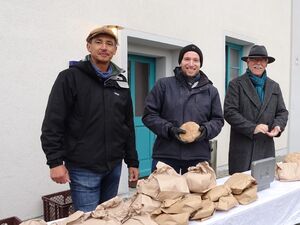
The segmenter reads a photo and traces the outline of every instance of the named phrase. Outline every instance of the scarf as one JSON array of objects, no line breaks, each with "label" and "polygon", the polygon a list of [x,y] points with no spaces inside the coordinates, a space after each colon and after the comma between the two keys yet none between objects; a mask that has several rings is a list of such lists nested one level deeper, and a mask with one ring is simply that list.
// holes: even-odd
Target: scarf
[{"label": "scarf", "polygon": [[261,103],[263,102],[264,98],[265,91],[264,90],[264,86],[267,78],[266,69],[263,73],[261,77],[257,76],[253,74],[252,73],[249,69],[248,67],[246,71],[251,81],[255,88]]},{"label": "scarf", "polygon": [[106,72],[100,71],[98,67],[95,65],[93,63],[91,59],[91,56],[89,55],[88,54],[85,58],[86,61],[90,61],[92,65],[95,70],[97,75],[101,78],[105,80],[105,79],[109,78],[112,74],[112,67],[110,64],[108,70]]},{"label": "scarf", "polygon": [[100,71],[98,67],[91,62],[92,65],[95,70],[97,75],[101,78],[106,79],[110,77],[112,73],[112,67],[110,64],[108,70],[105,72]]},{"label": "scarf", "polygon": [[201,77],[200,74],[201,73],[199,73],[192,77],[188,76],[181,71],[183,77],[186,82],[190,87],[194,85],[195,83],[199,81]]}]

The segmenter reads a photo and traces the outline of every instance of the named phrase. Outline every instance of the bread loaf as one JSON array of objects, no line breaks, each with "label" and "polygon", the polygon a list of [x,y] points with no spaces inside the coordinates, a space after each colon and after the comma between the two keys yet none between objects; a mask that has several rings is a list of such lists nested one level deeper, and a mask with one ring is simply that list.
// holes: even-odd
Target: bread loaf
[{"label": "bread loaf", "polygon": [[189,143],[193,142],[201,133],[199,130],[199,125],[196,123],[192,121],[190,121],[183,124],[179,127],[187,132],[185,134],[181,134],[179,135],[180,139],[184,142]]}]

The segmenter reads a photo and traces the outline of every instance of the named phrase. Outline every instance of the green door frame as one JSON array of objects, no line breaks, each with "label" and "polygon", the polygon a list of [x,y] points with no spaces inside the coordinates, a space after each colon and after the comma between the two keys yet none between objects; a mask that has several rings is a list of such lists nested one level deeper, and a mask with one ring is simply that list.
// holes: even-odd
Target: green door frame
[{"label": "green door frame", "polygon": [[[143,133],[135,135],[140,139],[136,139],[137,147],[142,146],[150,150],[146,154],[144,150],[138,149],[140,164],[140,177],[144,177],[149,175],[151,173],[152,153],[153,146],[155,137],[153,133],[149,129],[145,127],[142,121],[142,116],[135,116],[136,109],[135,102],[136,98],[135,93],[136,93],[135,86],[136,75],[135,66],[136,63],[145,63],[149,65],[148,89],[150,92],[155,83],[155,58],[145,57],[143,56],[133,55],[129,54],[128,57],[128,61],[130,70],[130,74],[129,81],[131,94],[133,103],[134,117],[134,122],[137,133],[142,128]],[[141,152],[148,155],[141,156]]]},{"label": "green door frame", "polygon": [[[227,42],[226,41],[226,46],[227,52],[226,50],[227,55],[226,56],[226,78],[225,89],[226,91],[230,81],[230,72],[231,62],[230,53],[231,49],[237,50],[239,55],[238,58],[240,59],[242,57],[243,51],[243,47],[244,46],[235,44]],[[239,65],[237,69],[239,70],[239,75],[241,75],[242,67],[243,65],[241,60],[239,60]]]}]

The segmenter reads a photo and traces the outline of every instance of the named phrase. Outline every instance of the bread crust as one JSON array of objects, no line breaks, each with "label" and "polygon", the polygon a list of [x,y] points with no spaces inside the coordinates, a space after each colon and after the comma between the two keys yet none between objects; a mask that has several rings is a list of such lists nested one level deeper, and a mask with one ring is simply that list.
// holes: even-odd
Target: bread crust
[{"label": "bread crust", "polygon": [[180,139],[184,142],[189,143],[193,142],[201,133],[199,130],[199,125],[196,123],[192,121],[190,121],[183,124],[179,127],[187,132],[185,134],[181,134],[179,135]]}]

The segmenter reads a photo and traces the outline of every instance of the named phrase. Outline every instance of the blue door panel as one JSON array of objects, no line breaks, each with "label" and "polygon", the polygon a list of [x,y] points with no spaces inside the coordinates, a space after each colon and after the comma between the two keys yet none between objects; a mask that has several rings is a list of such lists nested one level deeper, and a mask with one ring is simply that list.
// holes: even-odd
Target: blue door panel
[{"label": "blue door panel", "polygon": [[150,151],[150,147],[147,143],[149,142],[149,130],[145,127],[136,127],[135,130],[136,132],[137,148],[139,155],[139,160],[145,160],[150,158],[148,157],[151,157]]},{"label": "blue door panel", "polygon": [[[145,93],[146,89],[141,87],[146,87],[150,92],[155,82],[155,60],[154,58],[132,55],[128,55],[128,66],[129,81],[132,98],[134,111],[134,119],[136,138],[136,146],[138,153],[140,165],[140,177],[148,176],[151,172],[152,156],[152,152],[153,144],[155,139],[155,135],[143,124],[142,120],[142,116],[140,110],[137,111],[141,114],[136,116],[137,108],[142,106],[140,101],[139,106],[136,105],[136,100],[140,96],[137,96],[139,91]],[[143,71],[143,74],[138,74],[138,69],[136,69],[136,64],[147,66],[144,68],[148,68],[147,72]],[[139,81],[140,83],[147,86],[139,86]]]}]

